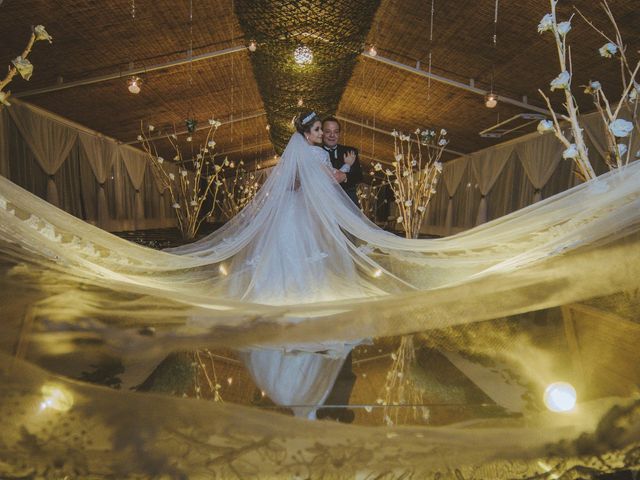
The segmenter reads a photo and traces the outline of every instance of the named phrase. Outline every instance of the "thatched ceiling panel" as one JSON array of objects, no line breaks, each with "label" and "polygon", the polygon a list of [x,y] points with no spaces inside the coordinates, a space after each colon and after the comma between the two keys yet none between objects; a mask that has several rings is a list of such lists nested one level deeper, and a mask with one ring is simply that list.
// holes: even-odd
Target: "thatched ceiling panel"
[{"label": "thatched ceiling panel", "polygon": [[54,84],[60,74],[66,82],[127,69],[129,62],[134,62],[136,68],[186,57],[191,43],[189,31],[193,32],[193,54],[229,48],[242,33],[232,11],[230,2],[193,2],[193,23],[189,22],[189,2],[136,0],[135,21],[131,15],[132,0],[83,1],[74,0],[63,2],[35,1],[7,1],[2,5],[0,15],[0,30],[3,38],[0,44],[0,58],[13,58],[22,50],[30,32],[29,25],[44,24],[54,39],[53,45],[38,45],[31,56],[36,68],[33,78],[29,83],[15,82],[11,88],[16,91]]}]

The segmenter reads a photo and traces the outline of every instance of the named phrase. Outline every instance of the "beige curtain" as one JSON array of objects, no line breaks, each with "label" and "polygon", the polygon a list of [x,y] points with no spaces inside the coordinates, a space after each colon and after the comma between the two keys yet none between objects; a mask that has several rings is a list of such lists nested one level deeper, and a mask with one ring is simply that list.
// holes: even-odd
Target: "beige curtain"
[{"label": "beige curtain", "polygon": [[487,222],[487,196],[505,165],[511,156],[514,150],[513,144],[502,147],[487,149],[470,156],[471,167],[481,195],[481,199],[475,224],[478,225]]},{"label": "beige curtain", "polygon": [[45,117],[35,112],[26,104],[14,102],[8,111],[39,164],[48,176],[47,193],[47,201],[59,207],[60,202],[56,184],[54,180],[54,176],[68,156],[77,139],[77,131],[62,124],[50,118]]},{"label": "beige curtain", "polygon": [[105,184],[109,176],[114,162],[118,155],[118,144],[113,141],[87,133],[80,132],[79,137],[80,143],[85,154],[82,159],[87,162],[93,172],[98,185],[97,197],[96,218],[98,225],[103,226],[107,224],[110,218],[109,213],[105,189]]},{"label": "beige curtain", "polygon": [[143,225],[145,217],[144,206],[144,201],[142,191],[142,186],[145,176],[147,161],[146,154],[138,150],[122,145],[119,149],[120,155],[132,185],[135,190],[134,211],[135,224]]},{"label": "beige curtain", "polygon": [[550,178],[552,174],[556,171],[558,164],[562,159],[562,153],[565,147],[552,133],[542,134],[539,138],[534,138],[528,141],[517,144],[516,151],[518,156],[527,176],[535,188],[534,198],[533,199],[534,203],[542,199],[542,190]]},{"label": "beige curtain", "polygon": [[451,233],[453,218],[453,198],[459,186],[464,173],[467,169],[469,160],[466,156],[449,162],[444,165],[442,175],[448,196],[447,208],[445,220],[445,229],[447,235]]}]

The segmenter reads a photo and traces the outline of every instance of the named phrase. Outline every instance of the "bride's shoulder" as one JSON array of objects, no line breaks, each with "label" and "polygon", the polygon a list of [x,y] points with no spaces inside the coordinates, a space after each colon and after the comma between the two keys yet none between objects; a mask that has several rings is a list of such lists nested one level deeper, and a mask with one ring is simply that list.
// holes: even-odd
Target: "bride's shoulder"
[{"label": "bride's shoulder", "polygon": [[311,147],[312,155],[316,158],[323,160],[326,158],[329,158],[329,153],[323,148],[319,146],[313,146]]}]

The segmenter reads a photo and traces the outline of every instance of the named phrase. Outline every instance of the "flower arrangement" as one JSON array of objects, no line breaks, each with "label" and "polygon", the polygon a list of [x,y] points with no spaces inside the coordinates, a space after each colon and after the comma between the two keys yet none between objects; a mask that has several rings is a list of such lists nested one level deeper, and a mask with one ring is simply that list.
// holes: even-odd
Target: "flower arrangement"
[{"label": "flower arrangement", "polygon": [[[417,238],[426,214],[428,204],[435,193],[439,177],[442,171],[441,157],[448,142],[446,129],[442,129],[438,132],[432,129],[417,130],[413,134],[415,138],[396,131],[391,132],[394,138],[394,160],[392,164],[393,169],[384,169],[380,163],[374,164],[374,170],[384,173],[386,182],[393,192],[399,215],[396,220],[403,228],[406,238]],[[379,399],[384,408],[384,418],[387,425],[397,424],[400,420],[400,410],[394,406],[406,404],[412,405],[410,411],[414,419],[428,420],[429,411],[421,406],[423,402],[423,393],[410,374],[415,362],[415,348],[413,335],[402,336],[399,347],[392,355],[392,365],[386,376],[383,398]],[[402,419],[406,420],[408,415],[404,414]]]},{"label": "flower arrangement", "polygon": [[374,164],[374,170],[385,174],[386,182],[392,190],[399,213],[397,223],[401,225],[407,238],[417,238],[427,210],[428,203],[435,192],[439,176],[442,171],[441,157],[445,147],[448,143],[446,130],[442,129],[437,133],[432,129],[421,130],[417,129],[414,133],[415,139],[394,130],[392,134],[394,138],[394,160],[392,164],[393,169],[385,168],[379,163]]},{"label": "flower arrangement", "polygon": [[31,78],[33,71],[33,65],[27,58],[31,51],[35,42],[45,40],[52,44],[52,37],[46,31],[45,26],[39,25],[34,28],[27,45],[21,55],[12,60],[12,64],[9,68],[8,72],[4,79],[0,81],[0,110],[4,106],[10,106],[9,98],[12,92],[8,91],[4,91],[5,87],[12,81],[16,74],[20,74],[23,79],[27,81]]},{"label": "flower arrangement", "polygon": [[[606,135],[608,146],[608,154],[606,161],[611,169],[620,167],[629,162],[630,156],[627,145],[619,140],[631,136],[637,121],[637,111],[640,86],[635,80],[640,66],[640,60],[633,69],[626,56],[627,49],[623,42],[619,29],[607,1],[603,0],[602,7],[615,31],[615,40],[608,37],[605,33],[598,29],[578,11],[581,17],[607,41],[599,50],[600,57],[608,59],[618,56],[622,75],[623,92],[618,102],[614,104],[607,98],[599,81],[592,81],[586,86],[585,93],[592,95],[594,103],[606,126]],[[567,36],[571,28],[572,15],[569,20],[558,23],[556,13],[557,0],[550,0],[551,12],[544,16],[538,26],[538,33],[551,32],[555,40],[561,72],[550,84],[550,91],[560,90],[564,93],[567,115],[558,115],[554,112],[549,99],[542,90],[538,90],[547,104],[553,120],[542,120],[538,126],[539,133],[553,131],[557,137],[566,147],[563,153],[563,158],[573,160],[577,167],[577,174],[585,181],[596,177],[595,172],[590,162],[578,116],[579,108],[570,88],[573,75],[570,49],[567,44]],[[559,120],[569,121],[572,141],[561,131]],[[619,117],[624,106],[631,112],[632,122]]]},{"label": "flower arrangement", "polygon": [[[379,203],[378,197],[382,187],[384,184],[375,176],[375,172],[371,171],[372,180],[370,184],[366,184],[362,183],[357,185],[357,195],[362,212],[371,220],[375,222],[376,218],[376,213]],[[386,199],[381,201],[386,202]]]},{"label": "flower arrangement", "polygon": [[[214,135],[221,123],[214,119],[209,119],[209,126],[204,145],[200,147],[194,158],[185,159],[178,144],[178,137],[176,133],[166,136],[170,143],[175,153],[173,161],[167,163],[158,153],[156,146],[148,136],[156,129],[153,125],[148,125],[147,130],[141,125],[141,133],[138,138],[152,165],[154,174],[169,193],[171,198],[172,206],[176,213],[179,229],[184,239],[190,240],[195,237],[203,221],[213,214],[219,190],[223,183],[220,179],[223,173],[223,166],[214,162],[214,152],[216,143],[213,139]],[[205,212],[204,207],[207,198],[212,198],[211,206],[209,210]],[[193,137],[189,136],[186,140],[191,143]],[[187,169],[188,162],[192,165],[191,170]],[[224,164],[229,164],[225,158]]]},{"label": "flower arrangement", "polygon": [[225,159],[224,166],[235,170],[233,174],[222,179],[221,191],[221,195],[218,201],[218,205],[221,211],[223,218],[230,219],[239,213],[253,198],[260,187],[260,176],[257,170],[247,171],[244,167],[244,161],[241,159],[236,169],[234,163]]}]

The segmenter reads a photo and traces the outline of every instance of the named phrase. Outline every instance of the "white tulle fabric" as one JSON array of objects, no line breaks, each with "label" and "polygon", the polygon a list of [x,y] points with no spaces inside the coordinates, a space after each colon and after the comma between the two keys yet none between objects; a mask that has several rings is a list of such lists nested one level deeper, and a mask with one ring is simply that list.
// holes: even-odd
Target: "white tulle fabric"
[{"label": "white tulle fabric", "polygon": [[[253,201],[223,228],[197,242],[169,252],[159,252],[130,243],[80,221],[0,177],[0,294],[7,307],[0,322],[0,346],[4,352],[13,352],[27,325],[34,331],[29,344],[43,364],[89,352],[107,352],[130,358],[156,355],[174,350],[221,346],[248,352],[247,364],[262,367],[261,354],[279,359],[295,351],[307,360],[318,353],[338,364],[350,346],[367,338],[428,331],[519,314],[613,294],[635,292],[640,286],[640,161],[451,238],[411,241],[382,230],[367,220],[332,179],[321,152],[294,133],[280,161]],[[241,452],[265,438],[288,439],[279,448],[287,467],[269,446],[255,458],[266,472],[298,472],[300,455],[309,454],[329,470],[347,460],[352,471],[386,471],[388,458],[410,451],[412,472],[432,472],[456,462],[486,464],[523,460],[534,475],[540,473],[532,457],[542,458],[550,441],[573,440],[592,431],[610,403],[598,403],[588,416],[565,417],[562,429],[556,417],[518,422],[480,421],[473,429],[413,429],[392,440],[385,430],[341,429],[325,424],[302,430],[294,420],[281,423],[268,414],[229,406],[202,406],[200,402],[167,401],[161,412],[180,412],[180,418],[199,418],[197,438],[179,440],[170,421],[144,414],[134,421],[120,410],[132,394],[109,393],[109,402],[100,391],[69,385],[89,408],[75,412],[79,425],[103,411],[105,432],[120,432],[119,436],[101,436],[101,452],[121,449],[118,443],[135,424],[136,436],[171,451],[184,446],[186,471],[199,475],[212,464],[205,445],[225,445],[232,440]],[[27,421],[14,425],[14,401],[0,398],[7,442],[3,450],[47,460],[42,445],[49,445],[46,433]],[[18,370],[10,370],[0,390],[33,400],[45,375],[21,364]],[[554,351],[530,357],[530,349],[511,355],[531,367],[522,373],[534,384],[555,376]],[[457,346],[462,350],[502,332],[488,330],[492,335],[471,338]],[[159,455],[136,467],[141,472],[157,471]],[[637,417],[629,421],[629,446],[639,431]],[[512,469],[481,476],[494,479],[516,475]],[[22,425],[41,441],[26,443]],[[260,474],[250,464],[243,465],[243,475]],[[301,381],[294,381],[289,391],[306,388]],[[348,436],[350,459],[342,458]],[[616,347],[603,343],[602,349],[612,353]],[[634,369],[635,365],[616,365],[618,369]],[[296,398],[281,398],[282,403],[297,402]],[[566,451],[564,457],[573,456],[577,450]],[[251,432],[239,439],[237,431]],[[333,374],[324,374],[327,386]],[[112,469],[123,463],[114,459]]]}]

